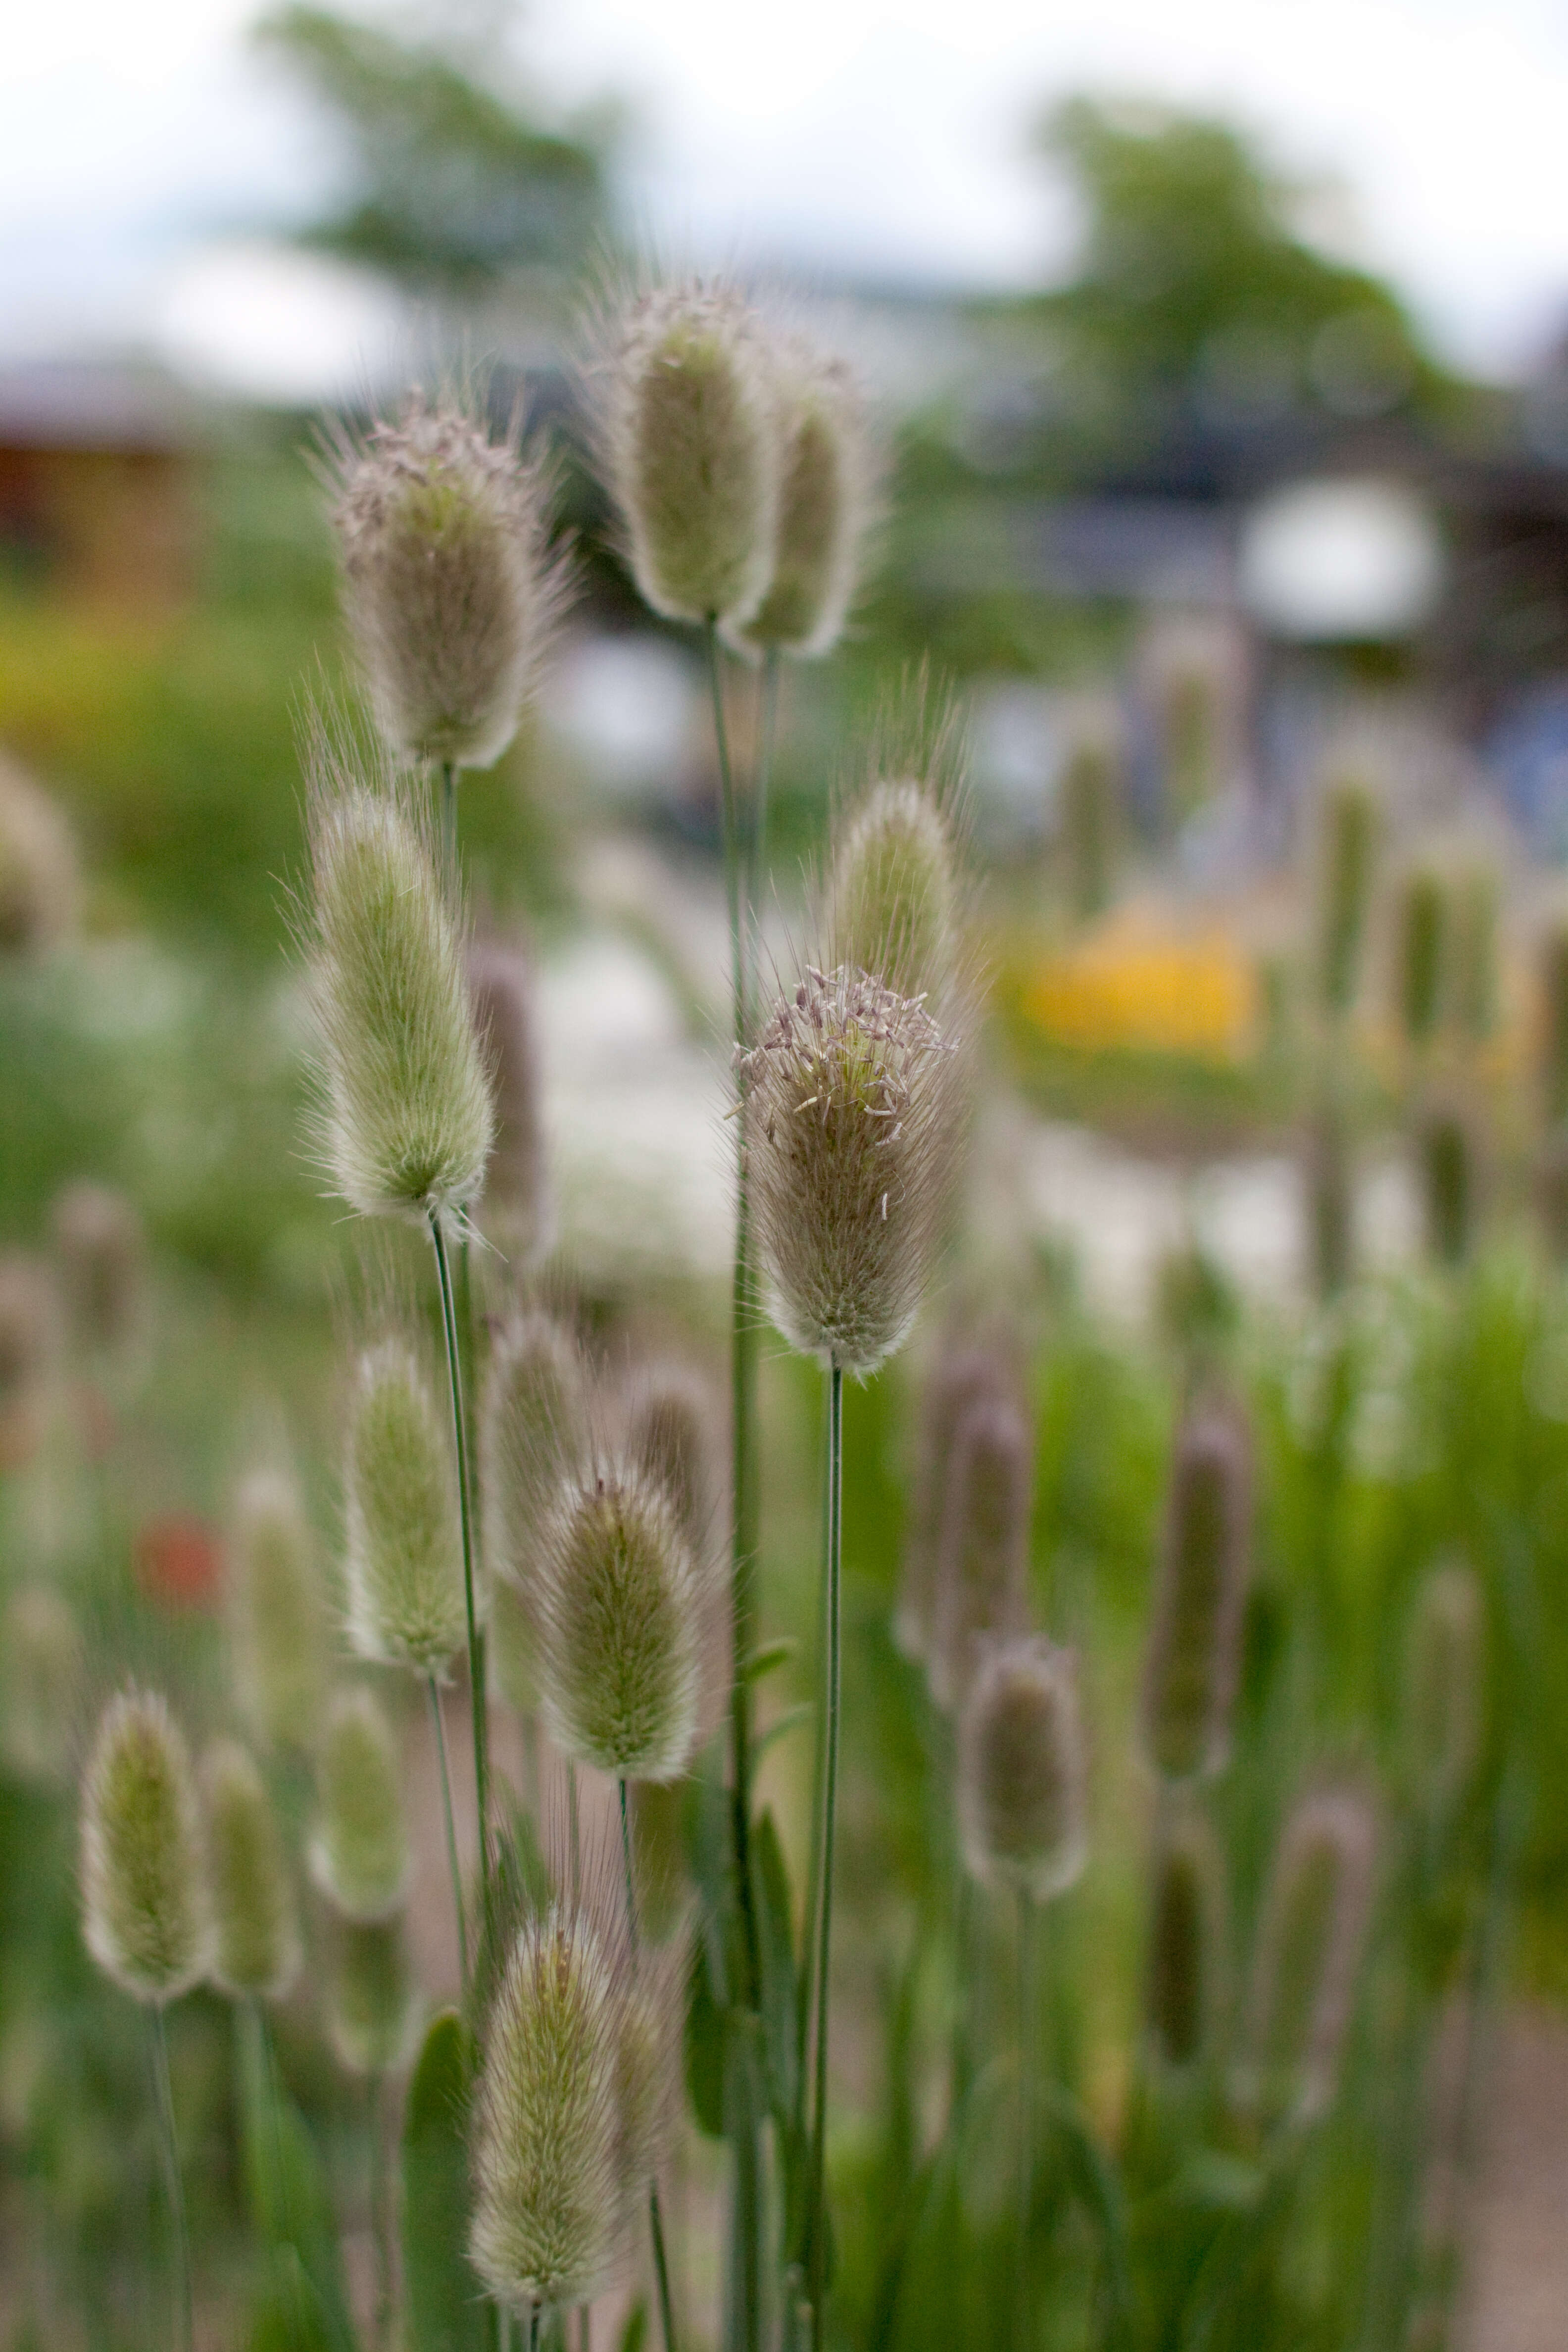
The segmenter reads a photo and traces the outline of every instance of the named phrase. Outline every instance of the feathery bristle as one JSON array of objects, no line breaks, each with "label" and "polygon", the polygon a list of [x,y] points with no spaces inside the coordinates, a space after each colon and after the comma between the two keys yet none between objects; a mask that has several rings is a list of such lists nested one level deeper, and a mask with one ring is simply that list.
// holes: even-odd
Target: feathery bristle
[{"label": "feathery bristle", "polygon": [[878,781],[837,829],[829,891],[829,927],[835,963],[875,976],[898,994],[924,1001],[940,1013],[952,982],[960,950],[959,897],[954,847],[947,822],[931,788],[916,780]]},{"label": "feathery bristle", "polygon": [[537,1567],[525,1588],[538,1633],[542,1712],[551,1734],[567,1754],[620,1779],[666,1780],[684,1772],[705,1728],[704,1713],[711,1703],[710,1664],[715,1622],[723,1603],[724,1580],[715,1550],[689,1537],[663,1483],[627,1461],[563,1488],[544,1524]]},{"label": "feathery bristle", "polygon": [[85,1663],[84,1646],[76,1618],[63,1595],[48,1584],[22,1585],[9,1596],[0,1625],[0,1740],[7,1763],[24,1778],[51,1787],[65,1783],[72,1760],[73,1731]]},{"label": "feathery bristle", "polygon": [[486,1232],[497,1239],[514,1267],[527,1267],[550,1245],[552,1215],[541,1105],[541,1087],[531,971],[527,959],[517,950],[486,942],[469,947],[467,966],[473,1020],[489,1077],[495,1113],[495,1133],[484,1182],[483,1205]]},{"label": "feathery bristle", "polygon": [[326,1624],[313,1538],[297,1486],[285,1472],[262,1468],[243,1478],[234,1496],[227,1548],[231,1634],[237,1692],[257,1735],[270,1745],[307,1749],[313,1744],[325,1703],[327,1685]]},{"label": "feathery bristle", "polygon": [[1318,974],[1322,1009],[1333,1019],[1348,1013],[1356,998],[1370,915],[1381,822],[1378,798],[1363,781],[1345,776],[1328,784],[1322,797],[1318,957]]},{"label": "feathery bristle", "polygon": [[1037,1901],[1061,1893],[1079,1876],[1087,1858],[1086,1768],[1074,1654],[1040,1637],[1028,1636],[984,1644],[959,1727],[958,1805],[966,1867],[982,1884],[995,1887],[1016,1886]]},{"label": "feathery bristle", "polygon": [[1430,1255],[1438,1265],[1458,1266],[1469,1255],[1477,1216],[1479,1187],[1475,1142],[1468,1120],[1457,1107],[1439,1105],[1428,1110],[1419,1123],[1417,1141],[1426,1244]]},{"label": "feathery bristle", "polygon": [[320,726],[311,743],[310,840],[314,879],[314,935],[310,951],[312,995],[324,1079],[323,1155],[335,1189],[360,1214],[455,1218],[479,1195],[493,1139],[493,1113],[483,1055],[472,1021],[459,933],[442,890],[425,822],[409,799],[384,779],[374,789]]},{"label": "feathery bristle", "polygon": [[1187,1418],[1178,1433],[1173,1454],[1160,1581],[1142,1693],[1143,1745],[1152,1768],[1165,1780],[1181,1780],[1215,1773],[1226,1760],[1239,1662],[1250,1543],[1251,1488],[1249,1452],[1244,1427],[1229,1413],[1201,1408]]},{"label": "feathery bristle", "polygon": [[1454,1558],[1434,1567],[1421,1584],[1411,1620],[1406,1657],[1405,1719],[1405,1766],[1411,1797],[1422,1812],[1434,1821],[1445,1819],[1463,1799],[1475,1770],[1482,1738],[1487,1664],[1486,1606],[1479,1580],[1468,1564]]},{"label": "feathery bristle", "polygon": [[698,1374],[677,1363],[644,1367],[634,1381],[626,1412],[625,1449],[630,1461],[665,1488],[689,1540],[700,1544],[708,1540],[713,1527],[720,1482],[715,1461],[715,1435],[721,1417],[709,1386]]},{"label": "feathery bristle", "polygon": [[602,443],[607,485],[621,517],[628,558],[638,592],[654,611],[668,619],[742,625],[756,612],[773,572],[779,510],[781,458],[768,347],[752,312],[728,289],[694,281],[649,293],[634,303],[616,323],[603,369]]},{"label": "feathery bristle", "polygon": [[1000,1397],[972,1402],[954,1432],[937,1552],[932,1635],[926,1661],[931,1694],[938,1705],[950,1711],[961,1707],[975,1668],[981,1637],[1018,1635],[1026,1622],[1029,1522],[1032,1495],[1033,1444],[1026,1419],[1016,1404]]},{"label": "feathery bristle", "polygon": [[798,658],[826,656],[841,637],[855,591],[870,513],[874,472],[862,404],[848,369],[795,340],[774,346],[773,369],[780,483],[775,556],[767,593],[755,614],[732,635],[742,649],[774,648]]},{"label": "feathery bristle", "polygon": [[396,1746],[384,1712],[368,1689],[353,1689],[337,1694],[330,1710],[318,1767],[320,1811],[310,1853],[310,1873],[317,1885],[343,1916],[367,1925],[384,1920],[401,1909],[405,1895],[410,1863]]},{"label": "feathery bristle", "polygon": [[10,759],[0,753],[0,955],[40,955],[58,946],[75,927],[79,892],[77,852],[68,824],[58,803]]},{"label": "feathery bristle", "polygon": [[434,407],[416,393],[395,421],[378,420],[362,444],[339,444],[334,511],[348,614],[380,724],[394,752],[407,760],[482,768],[491,765],[514,737],[522,709],[535,690],[562,598],[561,567],[548,557],[544,482],[510,437],[492,443],[479,422],[448,401]]},{"label": "feathery bristle", "polygon": [[196,1788],[186,1742],[161,1696],[137,1693],[115,1697],[102,1717],[84,1778],[81,1815],[81,1883],[85,1941],[95,1962],[124,1990],[142,2001],[162,2005],[186,1991],[205,1972],[211,1943],[205,1866]]},{"label": "feathery bristle", "polygon": [[748,1103],[747,1142],[752,1212],[773,1319],[794,1347],[863,1378],[903,1343],[924,1295],[951,1202],[963,1125],[963,1067],[958,1045],[919,1003],[847,965],[826,974],[812,969],[791,996],[779,1000],[755,1047],[741,1060]]},{"label": "feathery bristle", "polygon": [[1300,1799],[1288,1820],[1267,1886],[1254,1965],[1245,2059],[1237,2086],[1240,2102],[1269,2122],[1307,2120],[1326,2109],[1333,2095],[1339,2059],[1353,2005],[1358,1971],[1372,1906],[1376,1834],[1371,1805],[1353,1790],[1324,1790]]},{"label": "feathery bristle", "polygon": [[1449,909],[1445,877],[1433,866],[1417,866],[1405,879],[1398,915],[1397,949],[1398,1013],[1405,1042],[1415,1049],[1431,1043],[1442,1015],[1448,953]]},{"label": "feathery bristle", "polygon": [[912,1465],[901,1585],[893,1633],[902,1653],[911,1659],[925,1659],[932,1634],[938,1559],[956,1433],[971,1406],[981,1402],[1007,1401],[1015,1383],[1002,1348],[963,1341],[955,1334],[939,1345],[921,1394]]},{"label": "feathery bristle", "polygon": [[626,1953],[596,1929],[584,1912],[558,1904],[521,1930],[497,1994],[487,2031],[475,2131],[476,2200],[470,2242],[471,2260],[493,2294],[506,2305],[556,2307],[587,2302],[610,2284],[627,2259],[643,2157],[637,2146],[642,2100],[627,2100],[641,2074],[626,2039],[633,1989]]},{"label": "feathery bristle", "polygon": [[420,2018],[418,1993],[410,1965],[403,1918],[400,1915],[370,1923],[338,1916],[331,1929],[326,2006],[328,2029],[335,2056],[347,2072],[373,2079],[399,2072],[412,2056]]},{"label": "feathery bristle", "polygon": [[108,1187],[83,1181],[67,1187],[54,1203],[52,1223],[69,1337],[79,1349],[90,1354],[115,1354],[128,1346],[138,1334],[144,1297],[144,1240],[141,1220],[128,1197]]},{"label": "feathery bristle", "polygon": [[398,1664],[418,1674],[442,1675],[466,1639],[466,1611],[456,1480],[447,1427],[417,1351],[410,1342],[394,1334],[363,1349],[357,1364],[350,1411],[345,1475],[345,1573],[348,1637],[357,1655],[371,1662]]},{"label": "feathery bristle", "polygon": [[293,1890],[277,1819],[264,1781],[249,1754],[235,1741],[216,1742],[204,1759],[201,1783],[209,1868],[214,1933],[211,1974],[216,1985],[234,1998],[279,1999],[290,1988],[301,1958]]},{"label": "feathery bristle", "polygon": [[588,1383],[586,1368],[575,1338],[552,1316],[538,1307],[514,1313],[491,1346],[479,1427],[486,1557],[494,1582],[526,1586],[537,1568],[542,1529],[563,1484],[577,1477],[587,1450]]},{"label": "feathery bristle", "polygon": [[1205,1819],[1192,1807],[1184,1805],[1161,1827],[1155,1850],[1146,2003],[1149,2039],[1159,2063],[1179,2073],[1199,2062],[1213,2045],[1227,1981],[1228,1913],[1224,1857]]}]

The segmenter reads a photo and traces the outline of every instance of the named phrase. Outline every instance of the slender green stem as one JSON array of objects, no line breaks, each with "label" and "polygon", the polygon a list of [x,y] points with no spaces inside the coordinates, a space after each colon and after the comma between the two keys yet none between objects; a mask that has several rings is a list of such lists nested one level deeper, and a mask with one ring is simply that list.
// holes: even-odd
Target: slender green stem
[{"label": "slender green stem", "polygon": [[[796,2122],[803,2137],[805,2129],[810,2074],[810,2028],[815,2011],[816,1968],[823,1866],[823,1810],[827,1765],[828,1720],[826,1708],[818,1706],[815,1727],[810,1856],[803,1942],[805,1958],[797,2015]],[[826,1660],[828,1642],[828,1559],[831,1516],[831,1398],[825,1391],[819,1512],[818,1661]]]},{"label": "slender green stem", "polygon": [[180,2164],[163,2006],[157,2002],[152,2010],[154,2072],[174,2234],[180,2338],[184,2352],[195,2352],[194,2301],[190,2241]]},{"label": "slender green stem", "polygon": [[746,840],[746,867],[743,888],[747,926],[747,982],[749,1008],[753,1012],[760,1003],[761,914],[767,867],[767,837],[770,793],[777,730],[780,661],[777,647],[769,646],[764,656],[762,677],[759,752]]},{"label": "slender green stem", "polygon": [[[649,2217],[651,2242],[665,2352],[678,2352],[658,2179],[649,2180]],[[639,1950],[633,1851],[629,1821],[627,1781],[623,1778],[618,1780],[620,1828],[625,1876],[628,1938],[635,1969]]]},{"label": "slender green stem", "polygon": [[584,2304],[578,2306],[578,2336],[579,2352],[592,2352],[591,2305]]},{"label": "slender green stem", "polygon": [[809,2269],[813,2352],[821,2352],[825,2337],[825,2306],[826,2219],[826,2177],[830,1954],[839,1725],[842,1536],[843,1371],[836,1360],[829,1371],[826,1642],[821,1698],[826,1720],[822,1816],[822,1860],[816,1964],[815,2112],[812,2158],[812,2231]]},{"label": "slender green stem", "polygon": [[374,2258],[374,2340],[378,2352],[385,2352],[391,2342],[394,2308],[394,2276],[389,2167],[387,2163],[384,2074],[379,2071],[372,2074],[367,2084],[370,2179],[370,2213]]},{"label": "slender green stem", "polygon": [[529,2305],[528,2352],[539,2352],[541,2316],[541,2306],[535,2302]]},{"label": "slender green stem", "polygon": [[433,1209],[429,1220],[439,1283],[457,1459],[469,1673],[482,1916],[487,1930],[491,1923],[491,1895],[489,1823],[488,1724],[484,1654],[477,1613],[469,1460],[459,1346],[450,1267],[446,1240],[438,1214]]},{"label": "slender green stem", "polygon": [[1017,2352],[1028,2352],[1030,2338],[1029,2236],[1034,2185],[1034,2135],[1037,2061],[1036,1945],[1037,1906],[1028,1888],[1018,1889],[1017,1972],[1019,2095],[1017,2165],[1017,2228],[1015,2326]]},{"label": "slender green stem", "polygon": [[427,1676],[427,1689],[438,1763],[443,1805],[446,1842],[456,1916],[462,1990],[466,2002],[469,1990],[469,1970],[465,1905],[451,1792],[447,1748],[443,1717],[436,1678],[433,1674]]}]

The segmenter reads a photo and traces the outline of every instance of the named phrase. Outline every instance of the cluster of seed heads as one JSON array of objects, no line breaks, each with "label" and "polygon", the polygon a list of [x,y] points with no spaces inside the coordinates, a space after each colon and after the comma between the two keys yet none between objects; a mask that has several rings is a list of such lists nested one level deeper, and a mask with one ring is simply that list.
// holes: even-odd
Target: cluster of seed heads
[{"label": "cluster of seed heads", "polygon": [[962,1075],[956,1046],[921,1004],[851,966],[826,972],[812,967],[791,996],[780,998],[755,1046],[740,1059],[748,1108],[748,1162],[756,1234],[769,1280],[773,1318],[794,1346],[847,1372],[865,1377],[903,1342],[924,1294],[949,1205],[960,1138]]},{"label": "cluster of seed heads", "polygon": [[343,439],[335,452],[337,491],[334,510],[348,615],[382,729],[395,756],[412,761],[488,768],[508,746],[536,685],[563,594],[560,570],[548,555],[544,486],[538,469],[523,459],[514,434],[498,443],[454,400],[433,404],[416,393],[395,421],[377,421],[361,444]]}]

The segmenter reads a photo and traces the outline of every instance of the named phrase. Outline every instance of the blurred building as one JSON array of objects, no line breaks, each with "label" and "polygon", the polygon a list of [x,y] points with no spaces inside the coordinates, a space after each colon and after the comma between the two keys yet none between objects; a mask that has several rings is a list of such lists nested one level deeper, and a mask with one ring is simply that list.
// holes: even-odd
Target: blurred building
[{"label": "blurred building", "polygon": [[152,370],[75,361],[30,362],[0,369],[0,577],[15,586],[75,600],[161,610],[193,593],[195,564],[195,422],[188,400],[172,380]]}]

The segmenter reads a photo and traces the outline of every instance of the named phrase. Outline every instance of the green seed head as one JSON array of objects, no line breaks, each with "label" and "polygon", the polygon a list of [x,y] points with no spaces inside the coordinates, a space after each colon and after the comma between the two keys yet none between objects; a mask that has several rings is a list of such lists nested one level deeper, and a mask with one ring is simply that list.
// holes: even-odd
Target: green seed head
[{"label": "green seed head", "polygon": [[498,1240],[513,1266],[527,1267],[550,1245],[552,1217],[541,1109],[531,971],[526,958],[517,950],[490,943],[469,948],[468,973],[474,1024],[489,1073],[495,1109],[495,1135],[485,1179],[484,1208],[486,1231]]},{"label": "green seed head", "polygon": [[534,1307],[514,1314],[494,1342],[487,1372],[481,1417],[480,1451],[487,1561],[496,1581],[527,1588],[537,1571],[542,1528],[564,1483],[576,1479],[586,1455],[588,1442],[588,1378],[579,1345],[560,1320]]},{"label": "green seed head", "polygon": [[1479,1753],[1483,1726],[1487,1657],[1486,1612],[1482,1591],[1475,1571],[1460,1559],[1451,1559],[1434,1567],[1421,1585],[1410,1624],[1405,1675],[1405,1740],[1406,1770],[1411,1796],[1418,1810],[1435,1822],[1447,1820],[1462,1801],[1472,1779]]},{"label": "green seed head", "polygon": [[677,1363],[646,1368],[634,1384],[626,1416],[626,1451],[630,1461],[663,1487],[689,1541],[700,1546],[711,1536],[719,1484],[714,1460],[714,1440],[721,1420],[708,1385],[698,1374]]},{"label": "green seed head", "polygon": [[236,1998],[279,1999],[288,1991],[300,1965],[300,1950],[293,1888],[277,1821],[265,1783],[251,1757],[234,1741],[216,1742],[204,1759],[202,1782],[214,1927],[211,1974],[218,1988]]},{"label": "green seed head", "polygon": [[523,1928],[511,1953],[489,2022],[475,2134],[476,2199],[469,2252],[488,2288],[506,2305],[563,2306],[590,2301],[614,2281],[629,2256],[640,2176],[637,2148],[641,2097],[628,2098],[644,2073],[626,2040],[630,1982],[624,1957],[607,1945],[584,1915],[558,1906]]},{"label": "green seed head", "polygon": [[1269,2124],[1308,2120],[1324,2110],[1332,2099],[1341,2053],[1351,2015],[1373,1897],[1376,1834],[1371,1806],[1354,1790],[1323,1790],[1300,1800],[1287,1824],[1266,1891],[1253,1971],[1244,2063],[1237,2087],[1241,2102]]},{"label": "green seed head", "polygon": [[416,394],[396,422],[377,421],[361,446],[344,440],[337,450],[335,514],[347,613],[384,733],[395,757],[413,761],[488,768],[508,746],[536,686],[561,602],[561,571],[548,557],[544,485],[511,439],[494,444],[476,420],[450,403],[433,407]]},{"label": "green seed head", "polygon": [[467,1636],[458,1494],[447,1425],[418,1354],[410,1342],[393,1335],[364,1349],[358,1361],[350,1412],[345,1481],[347,1631],[354,1653],[367,1661],[400,1664],[419,1675],[443,1675]]},{"label": "green seed head", "polygon": [[37,1584],[18,1588],[6,1602],[0,1630],[0,1738],[7,1762],[24,1778],[46,1785],[62,1785],[69,1775],[85,1659],[82,1641],[75,1617],[63,1596],[50,1586]]},{"label": "green seed head", "polygon": [[188,1748],[163,1698],[152,1694],[127,1694],[111,1700],[100,1724],[85,1775],[81,1815],[81,1878],[85,1938],[89,1951],[105,1972],[136,1999],[159,2005],[180,1996],[205,1973],[210,1948],[210,1925],[199,1806]]},{"label": "green seed head", "polygon": [[98,1184],[80,1182],[69,1186],[56,1199],[53,1213],[53,1228],[68,1328],[74,1345],[84,1354],[104,1356],[119,1354],[135,1340],[141,1327],[145,1291],[144,1243],[141,1221],[132,1202],[121,1193]]},{"label": "green seed head", "polygon": [[42,955],[60,943],[75,927],[79,893],[77,851],[68,826],[58,804],[11,760],[0,754],[0,956]]},{"label": "green seed head", "polygon": [[848,370],[798,342],[774,352],[775,429],[779,437],[780,492],[775,558],[770,584],[759,610],[737,635],[742,649],[774,648],[796,657],[820,656],[831,651],[842,634],[856,588],[872,499],[874,471],[862,406]]},{"label": "green seed head", "polygon": [[713,1633],[724,1590],[716,1558],[708,1547],[693,1545],[663,1484],[627,1462],[563,1490],[544,1528],[537,1571],[527,1590],[538,1629],[542,1708],[546,1725],[565,1753],[622,1780],[668,1780],[685,1772],[711,1713]]},{"label": "green seed head", "polygon": [[959,895],[954,848],[949,825],[931,790],[920,782],[907,780],[878,782],[845,819],[836,844],[830,890],[830,928],[836,961],[878,978],[903,996],[922,998],[935,1010],[944,1003],[955,975],[960,948]]},{"label": "green seed head", "polygon": [[1376,795],[1366,782],[1351,775],[1329,782],[1322,796],[1320,898],[1318,911],[1318,974],[1321,1009],[1331,1018],[1342,1017],[1354,1004],[1368,929],[1382,814]]},{"label": "green seed head", "polygon": [[326,1700],[327,1656],[326,1627],[313,1537],[294,1480],[280,1470],[262,1469],[247,1475],[235,1494],[227,1549],[231,1636],[237,1682],[243,1706],[258,1736],[268,1744],[306,1750],[314,1744]]},{"label": "green seed head", "polygon": [[324,1079],[323,1155],[335,1189],[360,1214],[457,1218],[480,1193],[493,1138],[493,1113],[483,1053],[474,1028],[458,929],[442,890],[423,821],[411,803],[385,783],[373,789],[320,729],[311,749],[310,836],[315,883],[311,984]]},{"label": "green seed head", "polygon": [[392,1731],[379,1705],[366,1689],[338,1694],[330,1710],[318,1768],[320,1811],[310,1855],[311,1876],[342,1915],[363,1925],[386,1920],[403,1907],[410,1864],[398,1759]]},{"label": "green seed head", "polygon": [[1406,1044],[1417,1050],[1432,1042],[1443,1012],[1449,952],[1450,911],[1445,877],[1435,866],[1419,866],[1405,877],[1398,913],[1397,955],[1398,1012]]},{"label": "green seed head", "polygon": [[1226,1761],[1239,1660],[1247,1575],[1251,1507],[1249,1452],[1244,1430],[1235,1418],[1217,1411],[1201,1409],[1190,1415],[1176,1437],[1159,1588],[1142,1696],[1143,1736],[1149,1761],[1164,1780],[1179,1781],[1215,1774]]},{"label": "green seed head", "polygon": [[973,1676],[959,1730],[958,1804],[966,1866],[981,1884],[998,1888],[1016,1887],[1039,1901],[1062,1892],[1079,1877],[1087,1858],[1086,1769],[1074,1654],[1037,1637],[1021,1637],[985,1645]]},{"label": "green seed head", "polygon": [[861,1378],[874,1370],[906,1338],[928,1286],[952,1197],[964,1124],[963,1064],[955,1034],[946,1034],[922,1005],[847,964],[827,974],[811,968],[792,996],[781,999],[742,1068],[749,1101],[748,1146],[752,1210],[773,1319],[793,1346]]},{"label": "green seed head", "polygon": [[932,1637],[926,1662],[932,1697],[950,1712],[961,1708],[974,1672],[979,1644],[985,1636],[1020,1635],[1026,1627],[1033,1449],[1026,1420],[1016,1403],[999,1397],[975,1401],[965,1412],[953,1436],[937,1555]]},{"label": "green seed head", "polygon": [[327,2008],[328,2029],[335,2054],[345,2070],[364,2078],[396,2074],[409,2062],[421,2017],[417,1992],[410,1966],[402,1916],[396,1916],[367,1924],[341,1917],[333,1922],[330,1945]]},{"label": "green seed head", "polygon": [[618,509],[637,589],[653,610],[667,619],[743,625],[757,610],[773,575],[778,527],[781,456],[768,351],[752,313],[729,290],[695,282],[646,295],[619,320],[605,371],[603,442],[608,485]]},{"label": "green seed head", "polygon": [[1224,1858],[1205,1818],[1185,1805],[1162,1829],[1155,1853],[1147,1990],[1147,2021],[1151,2044],[1160,2064],[1179,2074],[1197,2064],[1213,2046],[1226,1990],[1228,1925]]}]

